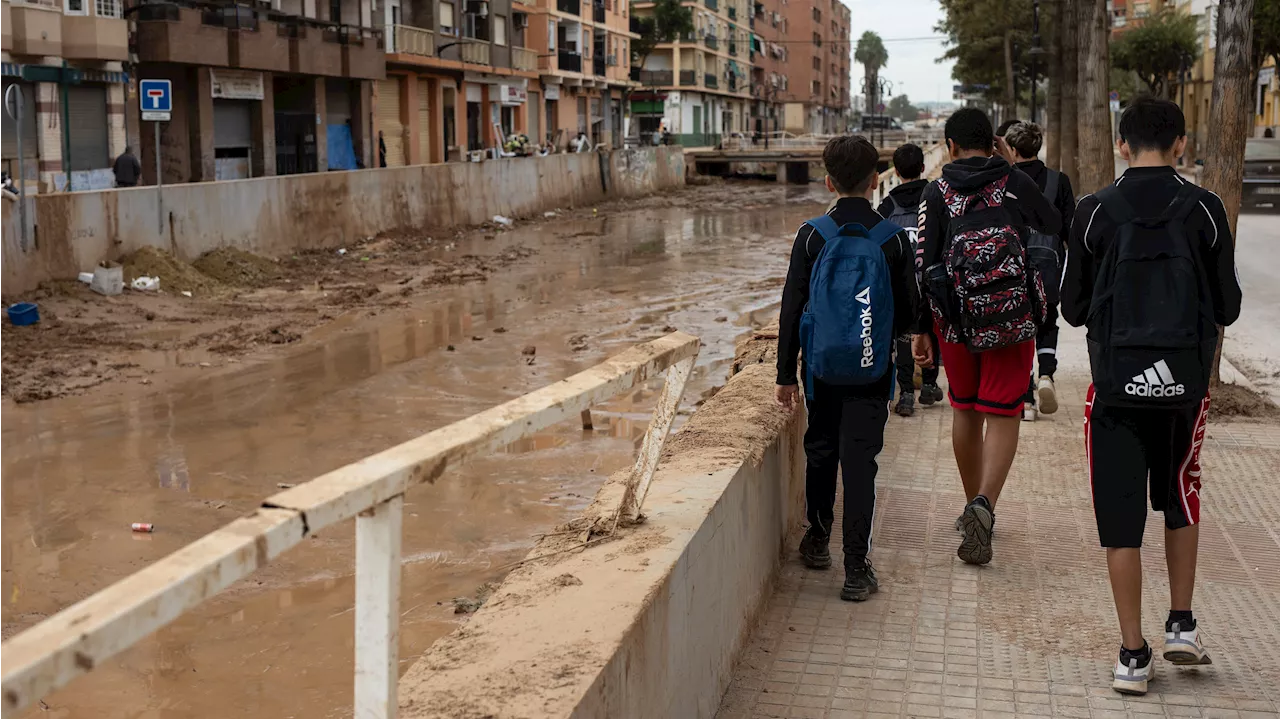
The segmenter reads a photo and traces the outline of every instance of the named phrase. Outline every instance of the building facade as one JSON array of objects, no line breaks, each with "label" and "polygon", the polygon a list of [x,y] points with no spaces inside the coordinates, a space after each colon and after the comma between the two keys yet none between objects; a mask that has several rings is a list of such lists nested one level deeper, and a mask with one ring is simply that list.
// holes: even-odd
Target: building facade
[{"label": "building facade", "polygon": [[783,128],[794,134],[845,132],[850,121],[849,69],[851,60],[850,11],[840,0],[813,0],[809,3],[789,3],[783,6],[784,23],[787,52],[786,71],[789,78],[788,88],[782,95]]}]

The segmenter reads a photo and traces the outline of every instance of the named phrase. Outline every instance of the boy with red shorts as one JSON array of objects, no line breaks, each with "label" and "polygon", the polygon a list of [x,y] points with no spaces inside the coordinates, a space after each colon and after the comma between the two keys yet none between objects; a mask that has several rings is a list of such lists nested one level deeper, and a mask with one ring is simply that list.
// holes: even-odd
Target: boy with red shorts
[{"label": "boy with red shorts", "polygon": [[[994,508],[1016,453],[1023,400],[1035,356],[1035,333],[1043,319],[1044,293],[1026,260],[1024,247],[1028,226],[1049,235],[1059,231],[1062,217],[1029,176],[1011,165],[1011,153],[1001,140],[998,154],[992,126],[986,115],[973,107],[956,111],[944,126],[951,162],[944,167],[941,179],[930,184],[921,196],[916,264],[932,310],[921,313],[913,340],[913,354],[921,366],[931,366],[934,361],[928,330],[936,329],[954,415],[951,440],[968,502],[958,523],[964,537],[956,554],[967,563],[984,564],[990,561]],[[983,310],[1004,339],[975,337],[985,330],[973,330],[962,340],[948,308],[954,304],[956,261],[950,254],[960,227],[970,236],[997,236],[1015,274],[1007,279],[1023,288],[1014,303],[1018,321],[1005,321],[990,305]],[[991,227],[981,224],[990,216]]]}]

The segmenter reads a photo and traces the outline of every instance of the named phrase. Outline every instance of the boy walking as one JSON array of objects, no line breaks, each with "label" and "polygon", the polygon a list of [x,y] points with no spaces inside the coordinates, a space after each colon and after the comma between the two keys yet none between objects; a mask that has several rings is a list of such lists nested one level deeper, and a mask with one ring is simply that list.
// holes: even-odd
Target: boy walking
[{"label": "boy walking", "polygon": [[862,136],[844,136],[831,139],[824,151],[827,188],[839,197],[828,213],[802,224],[795,238],[781,304],[776,399],[786,409],[795,407],[799,399],[797,360],[802,344],[805,351],[803,371],[808,417],[806,436],[806,515],[810,525],[800,545],[800,557],[809,568],[824,569],[832,564],[828,546],[833,527],[837,469],[844,485],[843,546],[846,577],[840,597],[848,601],[863,601],[879,589],[869,558],[875,499],[876,456],[881,452],[893,377],[891,358],[893,338],[908,330],[918,310],[918,293],[909,238],[905,232],[889,224],[872,208],[870,198],[878,183],[878,150]]},{"label": "boy walking", "polygon": [[1240,314],[1242,293],[1235,274],[1232,239],[1223,203],[1217,196],[1182,179],[1173,168],[1186,146],[1184,115],[1176,103],[1145,97],[1130,104],[1120,119],[1118,148],[1130,167],[1114,184],[1080,201],[1070,242],[1062,296],[1062,317],[1076,327],[1087,323],[1092,379],[1085,406],[1086,452],[1100,542],[1106,549],[1108,569],[1121,633],[1121,647],[1114,671],[1113,689],[1125,694],[1145,694],[1153,672],[1153,656],[1141,627],[1142,566],[1140,557],[1149,488],[1151,507],[1165,515],[1164,541],[1170,588],[1170,610],[1165,623],[1164,659],[1178,665],[1209,664],[1210,659],[1198,636],[1198,623],[1191,610],[1197,558],[1201,479],[1199,456],[1209,407],[1208,385],[1219,325],[1230,325]]},{"label": "boy walking", "polygon": [[946,367],[953,412],[952,445],[968,502],[958,523],[964,536],[956,554],[966,563],[985,564],[992,559],[991,535],[995,519],[994,509],[1016,453],[1021,409],[1034,358],[1036,333],[1044,318],[1044,293],[1037,274],[1029,268],[1024,247],[1028,227],[1049,234],[1057,233],[1061,222],[1057,212],[1032,179],[1001,156],[993,156],[995,141],[990,121],[982,111],[964,107],[947,120],[944,133],[952,162],[943,167],[943,178],[928,185],[922,196],[916,256],[931,311],[921,313],[913,342],[914,357],[924,368],[934,363],[934,351],[927,334],[932,325],[937,334],[941,358]]},{"label": "boy walking", "polygon": [[[877,212],[887,220],[905,229],[913,247],[918,233],[918,211],[921,195],[928,182],[922,178],[924,170],[924,154],[919,146],[909,143],[898,147],[893,156],[893,165],[902,182],[885,197],[877,208]],[[915,363],[912,355],[910,336],[905,334],[896,339],[895,354],[896,374],[900,396],[894,408],[895,413],[904,418],[914,415],[915,399],[914,375]],[[922,385],[920,391],[920,404],[927,406],[942,400],[943,394],[937,383],[939,372],[937,366],[922,369]],[[930,331],[930,338],[936,350],[936,337]]]}]

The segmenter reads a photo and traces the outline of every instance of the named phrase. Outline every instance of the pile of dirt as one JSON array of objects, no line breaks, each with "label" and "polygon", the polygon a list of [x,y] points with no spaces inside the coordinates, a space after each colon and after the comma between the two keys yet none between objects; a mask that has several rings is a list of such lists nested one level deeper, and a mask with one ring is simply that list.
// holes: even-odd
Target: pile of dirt
[{"label": "pile of dirt", "polygon": [[204,254],[193,263],[194,268],[204,275],[224,284],[239,287],[259,288],[267,286],[280,279],[283,273],[279,264],[271,259],[231,247],[223,247]]},{"label": "pile of dirt", "polygon": [[1267,419],[1271,420],[1280,419],[1280,409],[1267,398],[1248,388],[1232,384],[1220,384],[1211,390],[1210,413],[1214,418]]},{"label": "pile of dirt", "polygon": [[160,277],[160,290],[168,292],[188,292],[206,294],[220,289],[220,283],[202,273],[192,266],[177,259],[167,252],[151,247],[143,247],[128,255],[122,259],[126,286],[134,279],[141,276]]}]

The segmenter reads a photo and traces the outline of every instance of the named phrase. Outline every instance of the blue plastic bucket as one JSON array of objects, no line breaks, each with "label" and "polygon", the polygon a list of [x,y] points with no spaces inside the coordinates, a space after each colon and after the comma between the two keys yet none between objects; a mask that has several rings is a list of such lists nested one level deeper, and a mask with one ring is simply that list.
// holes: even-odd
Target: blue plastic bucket
[{"label": "blue plastic bucket", "polygon": [[16,326],[35,325],[39,320],[39,316],[37,304],[24,302],[15,304],[7,308],[7,314],[12,324]]}]

